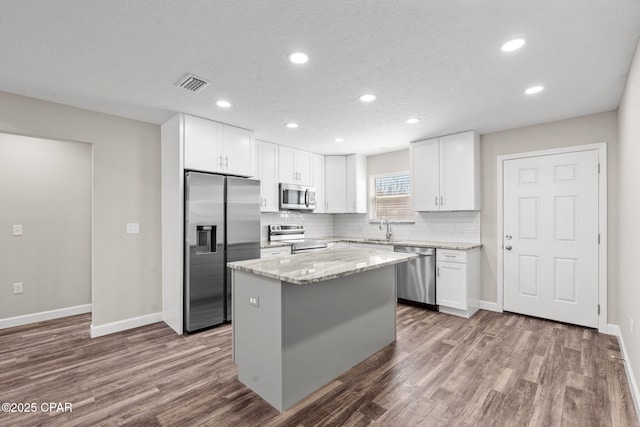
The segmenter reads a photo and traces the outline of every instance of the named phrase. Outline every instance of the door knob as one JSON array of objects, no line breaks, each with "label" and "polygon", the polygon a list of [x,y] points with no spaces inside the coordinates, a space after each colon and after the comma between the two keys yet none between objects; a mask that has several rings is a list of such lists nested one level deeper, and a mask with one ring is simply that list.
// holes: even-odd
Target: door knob
[{"label": "door knob", "polygon": [[510,251],[511,249],[512,251],[512,247],[511,245],[507,245],[506,244],[505,249]]}]

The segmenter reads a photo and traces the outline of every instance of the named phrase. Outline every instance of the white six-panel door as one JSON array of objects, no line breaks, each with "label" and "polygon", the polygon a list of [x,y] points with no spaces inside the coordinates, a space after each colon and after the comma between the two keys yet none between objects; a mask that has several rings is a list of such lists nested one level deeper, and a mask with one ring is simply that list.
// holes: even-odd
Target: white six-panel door
[{"label": "white six-panel door", "polygon": [[598,327],[598,150],[505,160],[503,174],[503,212],[504,234],[502,238],[504,286],[504,310],[591,327]]}]

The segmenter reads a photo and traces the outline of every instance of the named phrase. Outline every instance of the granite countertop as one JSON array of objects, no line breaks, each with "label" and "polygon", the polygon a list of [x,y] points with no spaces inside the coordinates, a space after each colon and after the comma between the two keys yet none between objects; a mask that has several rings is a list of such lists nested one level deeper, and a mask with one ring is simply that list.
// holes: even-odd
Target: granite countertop
[{"label": "granite countertop", "polygon": [[404,262],[416,258],[416,254],[389,252],[361,249],[346,248],[328,251],[314,252],[284,256],[233,262],[226,264],[229,268],[299,285],[311,284],[333,279]]},{"label": "granite countertop", "polygon": [[483,245],[479,243],[466,243],[446,242],[424,241],[400,240],[392,240],[388,241],[384,240],[377,240],[360,238],[340,237],[335,237],[331,238],[323,239],[329,242],[337,242],[360,243],[383,245],[403,246],[422,247],[426,247],[439,249],[470,250],[479,248]]},{"label": "granite countertop", "polygon": [[[376,240],[360,238],[340,237],[325,237],[323,238],[313,238],[316,239],[331,242],[362,243],[380,245],[406,246],[419,247],[426,247],[440,249],[465,250],[470,250],[482,247],[482,244],[478,243],[466,243],[444,242],[422,241],[399,241],[393,240],[389,241],[383,240]],[[268,248],[290,246],[291,242],[281,242],[261,241],[261,248]]]}]

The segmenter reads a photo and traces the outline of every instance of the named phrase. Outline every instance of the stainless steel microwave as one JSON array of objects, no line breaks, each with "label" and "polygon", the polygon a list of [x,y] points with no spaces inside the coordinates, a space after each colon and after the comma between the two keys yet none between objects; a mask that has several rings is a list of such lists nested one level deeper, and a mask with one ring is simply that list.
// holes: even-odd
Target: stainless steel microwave
[{"label": "stainless steel microwave", "polygon": [[279,183],[280,197],[279,205],[280,209],[299,210],[312,210],[316,208],[315,188],[311,187],[291,184]]}]

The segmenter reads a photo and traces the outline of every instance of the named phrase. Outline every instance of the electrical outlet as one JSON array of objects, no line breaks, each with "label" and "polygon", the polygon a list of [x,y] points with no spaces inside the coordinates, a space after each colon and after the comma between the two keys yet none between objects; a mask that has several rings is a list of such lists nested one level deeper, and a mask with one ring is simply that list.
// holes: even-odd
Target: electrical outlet
[{"label": "electrical outlet", "polygon": [[13,232],[13,236],[22,236],[23,234],[23,229],[22,225],[14,225],[12,226]]},{"label": "electrical outlet", "polygon": [[23,292],[23,283],[14,283],[13,286],[13,293],[16,294],[22,294]]},{"label": "electrical outlet", "polygon": [[259,297],[249,297],[249,304],[250,306],[258,308],[259,306]]},{"label": "electrical outlet", "polygon": [[129,234],[139,234],[140,232],[140,230],[139,223],[127,223],[126,226],[126,233]]}]

